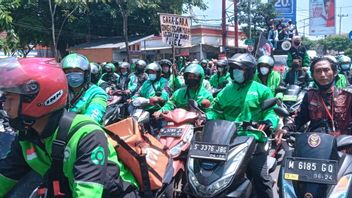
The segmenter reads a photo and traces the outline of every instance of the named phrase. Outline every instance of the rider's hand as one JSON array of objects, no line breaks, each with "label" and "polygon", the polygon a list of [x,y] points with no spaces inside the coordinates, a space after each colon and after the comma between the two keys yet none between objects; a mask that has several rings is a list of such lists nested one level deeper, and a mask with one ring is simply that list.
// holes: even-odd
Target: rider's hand
[{"label": "rider's hand", "polygon": [[201,102],[201,106],[206,109],[207,108],[209,108],[211,104],[211,102],[207,99],[203,99]]},{"label": "rider's hand", "polygon": [[158,103],[159,101],[159,97],[152,97],[149,99],[150,105],[154,105]]},{"label": "rider's hand", "polygon": [[131,93],[132,92],[128,89],[124,90],[124,92],[126,95],[130,95]]},{"label": "rider's hand", "polygon": [[157,111],[153,113],[153,117],[157,119],[159,119],[162,113],[161,111]]},{"label": "rider's hand", "polygon": [[281,144],[283,135],[285,135],[287,132],[287,130],[283,129],[278,129],[275,134],[275,142],[276,140],[277,144]]}]

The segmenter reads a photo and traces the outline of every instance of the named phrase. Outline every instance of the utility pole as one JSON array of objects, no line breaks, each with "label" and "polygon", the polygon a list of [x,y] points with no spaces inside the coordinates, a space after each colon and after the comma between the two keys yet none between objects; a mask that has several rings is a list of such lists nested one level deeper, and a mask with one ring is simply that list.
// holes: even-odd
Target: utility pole
[{"label": "utility pole", "polygon": [[340,7],[340,14],[338,14],[338,17],[340,17],[339,24],[339,35],[341,35],[341,28],[342,18],[347,17],[348,17],[348,14],[342,14],[342,7]]},{"label": "utility pole", "polygon": [[226,0],[222,0],[222,44],[224,50],[226,46]]},{"label": "utility pole", "polygon": [[251,15],[251,0],[249,0],[248,3],[249,4],[248,7],[249,8],[248,13],[248,19],[249,17],[248,21],[249,20],[248,24],[249,30],[249,39],[251,39],[252,38],[251,27],[252,20]]},{"label": "utility pole", "polygon": [[235,48],[238,48],[238,0],[234,0],[234,18],[235,34]]}]

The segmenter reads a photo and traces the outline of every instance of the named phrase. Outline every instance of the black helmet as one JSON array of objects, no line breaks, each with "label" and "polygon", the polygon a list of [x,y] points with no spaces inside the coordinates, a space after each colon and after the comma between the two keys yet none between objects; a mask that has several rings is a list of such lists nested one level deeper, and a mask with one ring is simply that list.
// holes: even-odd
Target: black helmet
[{"label": "black helmet", "polygon": [[90,63],[91,77],[91,81],[93,84],[97,84],[99,80],[101,77],[102,73],[102,69],[100,65],[94,62],[92,62]]},{"label": "black helmet", "polygon": [[146,62],[144,60],[140,59],[141,60],[137,60],[135,63],[135,69],[137,73],[143,73],[145,69],[146,65]]},{"label": "black helmet", "polygon": [[208,67],[208,60],[206,59],[202,59],[200,63],[200,64],[203,68],[203,64],[206,64],[206,67]]},{"label": "black helmet", "polygon": [[170,68],[172,66],[172,62],[170,60],[166,59],[163,59],[159,61],[159,63],[161,67],[165,65],[169,66]]},{"label": "black helmet", "polygon": [[228,62],[230,74],[230,77],[234,80],[233,74],[233,70],[235,67],[239,67],[245,70],[245,81],[243,82],[247,82],[253,79],[254,75],[256,70],[257,62],[254,56],[248,53],[243,53],[245,54],[236,54],[229,59]]}]

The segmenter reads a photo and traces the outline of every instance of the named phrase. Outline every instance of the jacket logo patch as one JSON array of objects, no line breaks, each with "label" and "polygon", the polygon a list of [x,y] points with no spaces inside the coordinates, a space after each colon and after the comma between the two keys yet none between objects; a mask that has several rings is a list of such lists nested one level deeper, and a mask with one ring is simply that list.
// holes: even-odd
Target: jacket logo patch
[{"label": "jacket logo patch", "polygon": [[315,134],[311,134],[308,138],[308,143],[310,147],[314,148],[320,145],[321,141],[321,139],[319,135],[314,133]]},{"label": "jacket logo patch", "polygon": [[91,159],[94,164],[99,165],[104,165],[105,163],[105,152],[103,147],[101,146],[96,147],[92,152],[91,155]]},{"label": "jacket logo patch", "polygon": [[51,96],[44,102],[44,106],[49,106],[53,104],[59,100],[63,95],[64,91],[62,89],[58,91]]},{"label": "jacket logo patch", "polygon": [[37,156],[37,155],[34,147],[31,148],[26,150],[26,156],[28,161],[30,161],[38,157]]},{"label": "jacket logo patch", "polygon": [[64,162],[66,162],[69,158],[71,154],[71,149],[68,147],[66,147],[64,151]]}]

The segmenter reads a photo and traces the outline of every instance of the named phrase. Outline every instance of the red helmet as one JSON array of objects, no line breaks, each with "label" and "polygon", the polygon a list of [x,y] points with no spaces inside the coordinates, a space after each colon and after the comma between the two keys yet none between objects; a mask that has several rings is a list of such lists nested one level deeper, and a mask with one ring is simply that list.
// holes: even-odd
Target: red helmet
[{"label": "red helmet", "polygon": [[68,95],[68,86],[65,74],[61,68],[54,59],[44,58],[31,58],[17,59],[12,57],[10,58],[0,59],[0,90],[6,92],[21,94],[21,102],[19,115],[34,118],[38,118],[65,107]]}]

